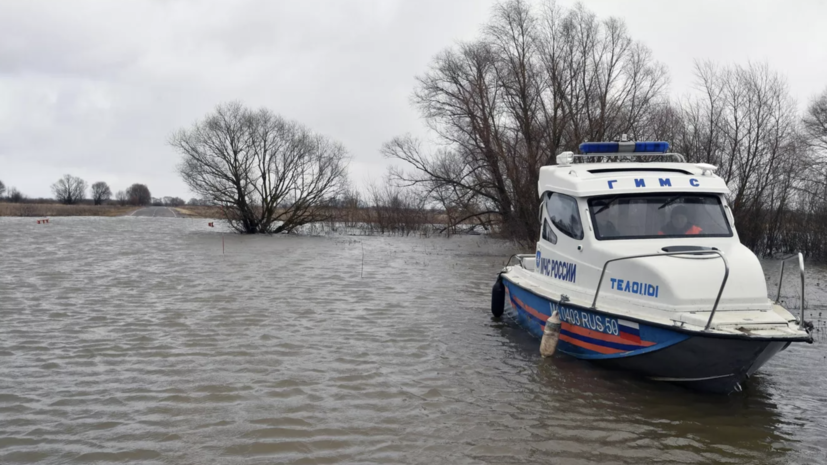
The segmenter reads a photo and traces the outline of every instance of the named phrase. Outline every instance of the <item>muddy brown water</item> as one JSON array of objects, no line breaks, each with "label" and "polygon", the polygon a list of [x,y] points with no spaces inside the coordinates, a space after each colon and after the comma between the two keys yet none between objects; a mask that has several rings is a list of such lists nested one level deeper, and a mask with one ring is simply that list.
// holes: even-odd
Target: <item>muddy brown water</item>
[{"label": "muddy brown water", "polygon": [[[490,464],[513,463],[827,463],[827,341],[794,346],[778,355],[749,382],[744,392],[726,397],[702,395],[598,368],[562,355],[544,361],[538,354],[539,342],[506,318],[500,321],[490,318],[490,287],[512,248],[509,244],[481,237],[429,238],[333,237],[226,237],[226,255],[221,254],[221,229],[207,227],[205,220],[153,218],[56,218],[43,226],[28,218],[0,218],[0,463],[127,463],[168,464],[363,463]],[[815,319],[827,309],[825,268],[808,268],[808,303]],[[777,282],[777,266],[767,262],[768,282]],[[795,297],[794,282],[784,291]]]}]

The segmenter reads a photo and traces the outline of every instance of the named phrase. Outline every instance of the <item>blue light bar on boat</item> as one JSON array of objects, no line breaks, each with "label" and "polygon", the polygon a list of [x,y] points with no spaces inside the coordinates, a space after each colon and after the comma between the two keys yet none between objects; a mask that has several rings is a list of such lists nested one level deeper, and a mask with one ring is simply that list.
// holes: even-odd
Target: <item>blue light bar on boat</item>
[{"label": "blue light bar on boat", "polygon": [[580,144],[579,148],[582,153],[614,153],[618,152],[619,147],[619,143],[615,142],[593,142],[589,143],[584,143]]},{"label": "blue light bar on boat", "polygon": [[668,151],[670,147],[668,142],[635,142],[634,152],[647,152],[664,153]]},{"label": "blue light bar on boat", "polygon": [[669,142],[588,142],[580,144],[580,152],[586,154],[613,153],[629,152],[642,153],[666,153],[669,149]]}]

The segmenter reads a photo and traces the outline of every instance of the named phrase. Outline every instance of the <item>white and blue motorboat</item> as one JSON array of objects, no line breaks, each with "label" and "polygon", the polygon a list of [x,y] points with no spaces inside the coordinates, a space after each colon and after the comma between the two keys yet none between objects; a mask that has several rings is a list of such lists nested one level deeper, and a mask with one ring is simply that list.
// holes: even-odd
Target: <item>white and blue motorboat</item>
[{"label": "white and blue motorboat", "polygon": [[[713,165],[687,163],[682,155],[670,152],[667,142],[599,142],[580,145],[581,155],[566,152],[557,156],[557,165],[541,167],[539,179],[541,232],[535,255],[513,255],[493,286],[492,312],[500,317],[507,297],[519,324],[538,337],[543,336],[547,320],[553,315],[561,322],[555,350],[577,358],[636,373],[654,380],[676,383],[698,390],[728,393],[741,390],[745,380],[769,360],[792,343],[814,342],[804,318],[804,265],[801,253],[781,261],[781,279],[775,301],[768,297],[764,271],[755,254],[740,243],[726,195],[730,190]],[[797,260],[801,283],[801,307],[795,316],[778,302],[786,261]]]}]

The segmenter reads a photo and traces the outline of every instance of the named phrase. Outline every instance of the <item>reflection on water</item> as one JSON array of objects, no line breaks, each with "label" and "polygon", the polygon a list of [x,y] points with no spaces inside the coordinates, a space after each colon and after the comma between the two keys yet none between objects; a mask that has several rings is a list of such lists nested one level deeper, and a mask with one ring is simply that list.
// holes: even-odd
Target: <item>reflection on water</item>
[{"label": "reflection on water", "polygon": [[[603,369],[563,356],[543,360],[538,353],[538,342],[508,319],[494,320],[489,314],[490,284],[512,250],[508,244],[479,237],[443,239],[335,237],[226,237],[226,256],[221,254],[221,233],[199,220],[148,218],[61,218],[42,228],[30,219],[0,219],[0,463],[99,463],[131,461],[145,463],[682,463],[712,462],[759,463],[817,463],[827,461],[826,350],[819,344],[794,346],[771,361],[742,393],[726,397],[702,395]],[[826,309],[824,269],[809,269],[808,305],[814,312]],[[777,271],[767,264],[768,283],[777,282]],[[793,280],[783,293],[796,297]],[[364,247],[364,278],[359,278]]]}]

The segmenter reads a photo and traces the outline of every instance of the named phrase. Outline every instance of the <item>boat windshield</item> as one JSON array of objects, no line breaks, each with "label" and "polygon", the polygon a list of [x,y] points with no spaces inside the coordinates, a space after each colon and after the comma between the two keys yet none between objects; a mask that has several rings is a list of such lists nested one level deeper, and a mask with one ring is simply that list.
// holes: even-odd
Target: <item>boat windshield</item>
[{"label": "boat windshield", "polygon": [[726,217],[720,198],[715,195],[709,195],[689,193],[672,193],[668,194],[637,194],[596,197],[588,200],[589,206],[597,240],[626,239],[640,239],[690,237],[732,237],[732,231]]}]

